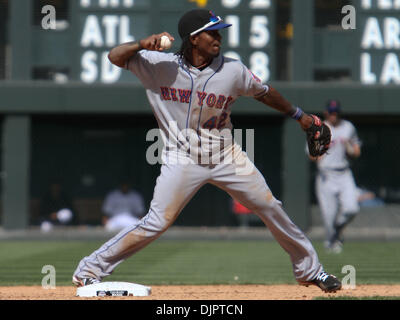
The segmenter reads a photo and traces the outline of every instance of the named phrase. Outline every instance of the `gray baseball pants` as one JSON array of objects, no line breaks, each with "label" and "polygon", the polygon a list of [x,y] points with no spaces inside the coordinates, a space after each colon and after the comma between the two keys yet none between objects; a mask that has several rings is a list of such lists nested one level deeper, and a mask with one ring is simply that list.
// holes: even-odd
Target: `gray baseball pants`
[{"label": "gray baseball pants", "polygon": [[[263,176],[243,151],[231,164],[220,163],[214,166],[203,166],[195,164],[162,164],[161,173],[157,179],[153,197],[148,213],[138,224],[127,227],[88,256],[83,258],[74,272],[74,276],[81,278],[93,277],[100,280],[112,273],[119,264],[157,238],[171,226],[181,211],[199,189],[206,183],[210,183],[224,190],[231,196],[259,216],[283,249],[289,254],[292,263],[294,275],[297,281],[309,281],[315,278],[322,268],[315,250],[308,238],[303,233],[290,219],[282,208],[281,203],[272,194]],[[247,169],[241,171],[244,162]]]}]

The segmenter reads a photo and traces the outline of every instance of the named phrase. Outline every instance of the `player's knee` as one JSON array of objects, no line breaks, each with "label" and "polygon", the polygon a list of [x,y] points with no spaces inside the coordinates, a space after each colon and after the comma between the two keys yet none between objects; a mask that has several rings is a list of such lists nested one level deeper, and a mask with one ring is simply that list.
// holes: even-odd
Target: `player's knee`
[{"label": "player's knee", "polygon": [[273,208],[278,205],[281,205],[281,202],[274,197],[270,191],[268,191],[266,195],[260,195],[256,196],[249,206],[248,209],[255,213],[260,213],[269,212],[271,208]]},{"label": "player's knee", "polygon": [[344,215],[355,215],[359,212],[360,208],[358,204],[353,204],[351,205],[343,206],[342,211]]},{"label": "player's knee", "polygon": [[174,222],[179,212],[177,210],[173,209],[166,209],[161,212],[160,212],[158,217],[159,221],[159,231],[162,232],[163,232],[169,228]]},{"label": "player's knee", "polygon": [[143,227],[157,233],[162,232],[163,232],[168,229],[168,227],[172,225],[176,218],[178,214],[177,210],[165,209],[164,210],[160,210],[156,211],[155,210],[151,210],[147,217],[146,216],[143,220]]}]

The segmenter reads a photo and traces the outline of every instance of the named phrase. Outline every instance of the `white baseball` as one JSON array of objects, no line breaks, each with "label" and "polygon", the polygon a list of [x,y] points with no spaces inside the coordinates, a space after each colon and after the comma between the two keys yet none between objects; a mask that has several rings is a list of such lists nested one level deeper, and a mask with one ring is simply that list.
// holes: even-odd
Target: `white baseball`
[{"label": "white baseball", "polygon": [[164,35],[161,38],[160,46],[165,50],[171,48],[172,44],[172,43],[168,37]]}]

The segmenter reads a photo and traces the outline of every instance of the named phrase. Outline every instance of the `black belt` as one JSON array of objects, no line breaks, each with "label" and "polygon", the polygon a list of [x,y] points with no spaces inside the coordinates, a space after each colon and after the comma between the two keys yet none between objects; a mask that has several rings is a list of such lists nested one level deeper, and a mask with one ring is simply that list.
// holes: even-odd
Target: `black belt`
[{"label": "black belt", "polygon": [[340,172],[345,171],[349,169],[348,165],[347,167],[335,168],[325,168],[321,169],[322,171],[326,170],[331,171],[335,171]]}]

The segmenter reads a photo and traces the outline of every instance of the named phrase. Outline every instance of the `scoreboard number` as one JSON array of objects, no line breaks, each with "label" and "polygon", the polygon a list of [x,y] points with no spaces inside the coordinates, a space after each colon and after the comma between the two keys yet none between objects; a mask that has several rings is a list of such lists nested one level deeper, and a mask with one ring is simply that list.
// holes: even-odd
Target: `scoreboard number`
[{"label": "scoreboard number", "polygon": [[255,51],[250,57],[250,68],[253,73],[258,77],[260,78],[263,83],[264,83],[270,79],[269,62],[269,57],[265,52],[259,51]]},{"label": "scoreboard number", "polygon": [[257,15],[259,16],[253,16],[251,22],[249,43],[251,47],[256,48],[261,48],[267,45],[270,37],[268,27],[267,29],[268,22],[268,18],[265,16]]},{"label": "scoreboard number", "polygon": [[[249,4],[249,7],[252,9],[266,9],[270,7],[271,5],[271,1],[269,0],[251,0]],[[234,8],[238,6],[241,2],[241,0],[222,0],[221,2],[224,7],[229,8]]]},{"label": "scoreboard number", "polygon": [[233,15],[229,15],[225,17],[225,19],[226,23],[231,24],[233,25],[231,27],[227,29],[228,35],[228,43],[229,47],[235,48],[239,46],[240,41],[240,37],[239,33],[240,29],[240,21],[238,16]]},{"label": "scoreboard number", "polygon": [[[268,28],[268,18],[264,15],[256,15],[251,17],[250,21],[248,43],[249,48],[261,49],[266,47],[270,41],[270,32]],[[271,75],[269,63],[270,61],[268,53],[264,51],[258,50],[257,51],[251,52],[248,57],[249,69],[264,83],[270,79]],[[240,30],[240,18],[236,15],[228,15],[223,19],[228,23],[233,25],[227,29],[227,41],[228,47],[241,49]],[[262,5],[267,7],[270,5],[269,1],[261,0],[249,2],[251,7],[251,5],[260,7]],[[234,51],[227,51],[224,55],[233,59],[242,60],[240,54]],[[227,1],[231,5],[239,3],[235,0]]]},{"label": "scoreboard number", "polygon": [[255,9],[265,9],[269,8],[271,4],[270,0],[252,0],[249,5],[250,8]]}]

